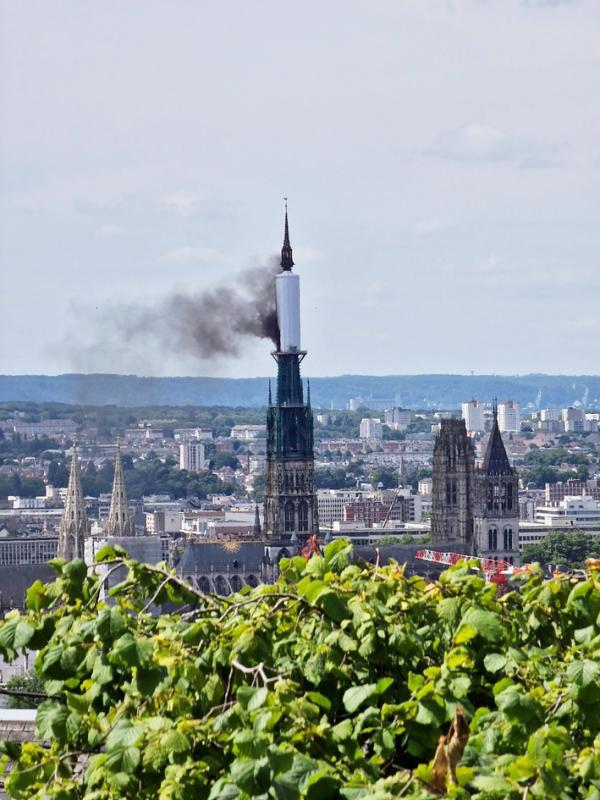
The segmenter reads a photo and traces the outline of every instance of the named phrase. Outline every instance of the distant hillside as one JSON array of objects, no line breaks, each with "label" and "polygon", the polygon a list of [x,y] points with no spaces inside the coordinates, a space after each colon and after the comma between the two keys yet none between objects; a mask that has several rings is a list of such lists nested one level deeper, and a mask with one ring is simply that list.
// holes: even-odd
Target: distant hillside
[{"label": "distant hillside", "polygon": [[[313,406],[325,408],[344,408],[350,398],[387,399],[408,408],[456,408],[463,400],[475,397],[486,402],[497,396],[499,400],[514,399],[523,406],[558,407],[581,403],[588,408],[600,408],[600,376],[552,376],[548,375],[488,376],[435,375],[371,376],[348,375],[310,379]],[[221,405],[255,407],[265,405],[269,378],[234,379],[201,377],[140,377],[132,375],[92,374],[64,374],[56,376],[32,375],[0,376],[0,402],[20,401],[61,402],[73,404],[133,406],[180,405]]]}]

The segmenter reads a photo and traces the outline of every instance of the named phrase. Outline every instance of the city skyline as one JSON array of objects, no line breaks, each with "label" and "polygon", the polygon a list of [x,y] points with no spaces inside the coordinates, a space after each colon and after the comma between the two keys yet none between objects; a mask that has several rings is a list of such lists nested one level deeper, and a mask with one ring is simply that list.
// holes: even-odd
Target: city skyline
[{"label": "city skyline", "polygon": [[359,3],[332,3],[313,12],[276,3],[230,9],[148,2],[143,11],[109,2],[96,10],[73,3],[2,5],[0,103],[3,109],[0,256],[7,277],[0,307],[6,331],[1,349],[4,373],[117,372],[162,375],[266,376],[271,372],[270,345],[264,340],[249,341],[240,358],[202,361],[176,351],[112,340],[105,326],[106,309],[150,308],[170,293],[203,291],[271,258],[280,245],[282,196],[289,193],[296,270],[302,276],[303,342],[311,352],[310,375],[452,373],[596,373],[599,296],[600,118],[591,99],[597,94],[599,7],[588,1],[382,3],[374,14]]}]

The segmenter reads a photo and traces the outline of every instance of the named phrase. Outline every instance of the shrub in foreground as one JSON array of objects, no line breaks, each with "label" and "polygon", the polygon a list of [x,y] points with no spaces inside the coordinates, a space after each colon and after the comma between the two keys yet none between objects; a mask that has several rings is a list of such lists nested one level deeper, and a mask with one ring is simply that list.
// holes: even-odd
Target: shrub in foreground
[{"label": "shrub in foreground", "polygon": [[[142,566],[111,547],[101,552],[95,575],[80,561],[54,563],[58,578],[50,585],[34,584],[28,592],[28,615],[9,614],[0,627],[0,652],[9,659],[22,649],[39,650],[35,666],[48,698],[37,708],[37,743],[3,744],[6,788],[12,798],[108,800],[114,798],[241,800],[256,798],[283,800],[427,798],[600,798],[600,582],[595,571],[583,582],[529,576],[519,588],[501,597],[464,563],[445,572],[436,583],[405,575],[402,566],[375,567],[353,562],[350,544],[340,540],[328,545],[323,555],[283,561],[280,581],[222,599],[193,590],[164,567]],[[124,568],[127,577],[103,599],[106,574]],[[176,610],[156,615],[158,606]]]}]

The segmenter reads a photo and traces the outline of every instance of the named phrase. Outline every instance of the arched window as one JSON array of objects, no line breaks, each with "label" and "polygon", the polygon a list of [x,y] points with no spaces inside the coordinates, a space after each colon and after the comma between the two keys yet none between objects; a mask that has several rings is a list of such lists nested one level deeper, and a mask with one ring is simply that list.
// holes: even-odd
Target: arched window
[{"label": "arched window", "polygon": [[487,509],[489,510],[493,510],[493,504],[494,494],[493,485],[489,484],[487,488]]},{"label": "arched window", "polygon": [[302,532],[308,531],[309,528],[308,523],[308,505],[307,501],[301,500],[298,506],[298,530]]},{"label": "arched window", "polygon": [[294,503],[291,501],[287,501],[285,505],[284,514],[284,530],[290,532],[295,530],[295,514]]},{"label": "arched window", "polygon": [[503,540],[504,550],[513,550],[513,533],[511,528],[505,528],[503,532]]},{"label": "arched window", "polygon": [[490,528],[488,531],[488,550],[493,551],[497,549],[497,530],[494,528]]},{"label": "arched window", "polygon": [[513,487],[512,483],[508,483],[507,486],[507,500],[506,504],[507,510],[512,510],[513,506]]}]

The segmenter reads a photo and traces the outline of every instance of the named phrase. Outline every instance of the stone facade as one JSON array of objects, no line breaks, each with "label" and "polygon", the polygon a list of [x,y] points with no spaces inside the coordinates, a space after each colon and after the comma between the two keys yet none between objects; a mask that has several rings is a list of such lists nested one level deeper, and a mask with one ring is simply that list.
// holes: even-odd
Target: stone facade
[{"label": "stone facade", "polygon": [[518,559],[519,541],[518,475],[509,462],[495,415],[493,426],[482,467],[475,469],[473,444],[467,434],[464,420],[442,420],[441,428],[434,447],[432,499],[432,542],[434,546],[454,550],[464,548],[462,552],[516,563]]},{"label": "stone facade", "polygon": [[519,546],[518,474],[510,464],[495,415],[493,425],[482,468],[477,473],[475,502],[474,529],[477,553],[482,556],[496,558],[514,563],[518,560]]},{"label": "stone facade", "polygon": [[432,511],[432,545],[437,546],[446,546],[461,545],[472,551],[474,546],[473,531],[473,509],[475,472],[474,467],[474,453],[472,443],[467,434],[465,423],[463,419],[442,419],[440,432],[435,442],[433,460]]}]

